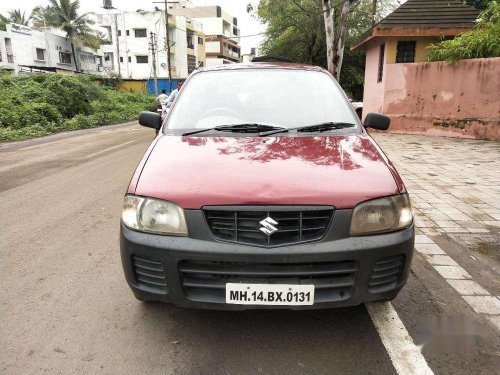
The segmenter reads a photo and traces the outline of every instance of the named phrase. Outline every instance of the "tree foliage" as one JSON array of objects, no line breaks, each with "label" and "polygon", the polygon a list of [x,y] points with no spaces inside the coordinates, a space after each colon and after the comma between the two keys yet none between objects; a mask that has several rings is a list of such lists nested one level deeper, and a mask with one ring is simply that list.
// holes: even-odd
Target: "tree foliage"
[{"label": "tree foliage", "polygon": [[13,9],[9,11],[8,10],[7,16],[4,16],[0,14],[0,30],[5,30],[8,23],[14,23],[27,26],[29,23],[32,17],[31,15],[27,16],[25,12],[20,9]]},{"label": "tree foliage", "polygon": [[428,59],[430,61],[446,61],[450,63],[455,63],[460,60],[465,59],[495,57],[500,57],[500,6],[498,2],[494,0],[489,2],[488,8],[482,12],[478,23],[475,29],[469,32],[463,33],[450,40],[445,40],[429,46],[430,52]]},{"label": "tree foliage", "polygon": [[[325,33],[321,2],[321,0],[261,0],[254,14],[259,20],[267,25],[266,36],[261,46],[262,54],[285,56],[295,62],[327,67]],[[350,10],[346,38],[346,48],[344,52],[344,60],[340,82],[345,91],[352,95],[358,92],[363,83],[364,73],[364,52],[350,51],[349,47],[356,39],[370,28],[372,24],[371,10],[372,6],[372,0],[361,0],[354,3]],[[394,9],[398,4],[395,0],[379,0],[376,18],[377,21]],[[340,14],[342,2],[335,1],[336,23]]]},{"label": "tree foliage", "polygon": [[36,7],[33,11],[33,17],[35,25],[44,25],[62,29],[66,33],[66,37],[71,41],[73,56],[77,71],[78,69],[76,54],[73,47],[87,46],[95,50],[98,50],[102,36],[91,27],[96,23],[89,18],[87,13],[79,15],[78,11],[80,4],[79,0],[49,0],[49,5],[45,7]]},{"label": "tree foliage", "polygon": [[465,3],[478,9],[483,10],[487,9],[489,4],[492,1],[490,0],[465,0]]}]

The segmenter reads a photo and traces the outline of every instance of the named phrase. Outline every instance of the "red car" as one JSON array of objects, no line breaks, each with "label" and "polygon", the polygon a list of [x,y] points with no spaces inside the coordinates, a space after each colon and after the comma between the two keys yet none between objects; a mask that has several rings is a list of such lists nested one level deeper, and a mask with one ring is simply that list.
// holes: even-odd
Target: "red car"
[{"label": "red car", "polygon": [[406,282],[412,259],[414,240],[414,227],[409,198],[403,182],[391,163],[367,132],[365,128],[388,129],[389,117],[372,113],[367,115],[363,126],[342,90],[330,74],[321,68],[301,65],[255,63],[226,65],[201,69],[189,77],[166,118],[151,112],[141,112],[140,124],[159,130],[133,176],[125,198],[121,224],[121,256],[126,279],[136,297],[143,301],[164,301],[183,307],[232,309],[267,308],[313,309],[355,305],[369,301],[393,299]]}]

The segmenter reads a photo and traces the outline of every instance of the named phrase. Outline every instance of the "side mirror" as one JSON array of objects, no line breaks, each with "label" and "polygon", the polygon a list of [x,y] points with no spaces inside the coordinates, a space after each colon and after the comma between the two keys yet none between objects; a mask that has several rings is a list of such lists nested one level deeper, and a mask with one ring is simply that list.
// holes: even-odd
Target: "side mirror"
[{"label": "side mirror", "polygon": [[389,117],[381,114],[375,113],[368,113],[366,116],[363,124],[365,128],[372,128],[378,130],[386,130],[388,129],[390,125],[390,121],[391,121]]},{"label": "side mirror", "polygon": [[161,115],[157,113],[146,111],[144,111],[140,113],[139,120],[139,124],[143,126],[159,130],[161,126]]}]

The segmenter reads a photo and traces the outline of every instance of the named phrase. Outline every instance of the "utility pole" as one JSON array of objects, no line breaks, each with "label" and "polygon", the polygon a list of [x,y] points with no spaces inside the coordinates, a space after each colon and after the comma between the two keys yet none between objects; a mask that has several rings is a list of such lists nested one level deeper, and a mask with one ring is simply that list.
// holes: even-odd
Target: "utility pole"
[{"label": "utility pole", "polygon": [[152,62],[154,81],[154,85],[155,95],[157,98],[158,94],[158,84],[157,77],[156,56],[156,51],[157,45],[156,34],[152,32],[150,32],[150,49],[152,53]]},{"label": "utility pole", "polygon": [[116,40],[116,49],[117,55],[118,75],[119,80],[121,77],[121,72],[120,53],[119,39],[118,32],[118,16],[115,12],[114,17],[114,21]]},{"label": "utility pole", "polygon": [[168,8],[168,0],[164,0],[165,12],[165,21],[166,39],[167,59],[168,68],[169,88],[169,92],[173,91],[172,90],[171,70],[170,51],[171,45],[170,47],[170,42],[168,26],[169,21]]}]

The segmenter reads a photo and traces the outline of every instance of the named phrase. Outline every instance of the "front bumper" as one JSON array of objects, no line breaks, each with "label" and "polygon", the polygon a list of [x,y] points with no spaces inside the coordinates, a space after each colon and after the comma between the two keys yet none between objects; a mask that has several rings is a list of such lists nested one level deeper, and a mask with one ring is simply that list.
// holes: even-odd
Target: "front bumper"
[{"label": "front bumper", "polygon": [[[210,232],[201,210],[185,210],[190,236],[182,237],[163,236],[132,231],[122,225],[120,234],[121,256],[126,279],[133,292],[139,299],[155,301],[169,302],[181,307],[236,310],[289,308],[294,309],[312,309],[351,306],[366,302],[394,298],[406,282],[412,260],[414,243],[414,225],[394,233],[355,237],[348,237],[349,226],[352,210],[337,210],[325,237],[319,241],[294,245],[269,248],[222,242],[215,239]],[[225,282],[306,284],[315,283],[317,291],[314,304],[310,306],[284,306],[238,305],[225,303]],[[261,271],[272,269],[277,272],[267,276]]]}]

